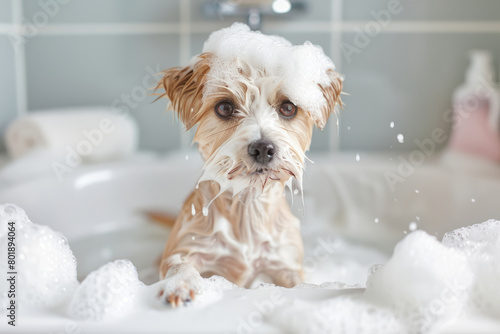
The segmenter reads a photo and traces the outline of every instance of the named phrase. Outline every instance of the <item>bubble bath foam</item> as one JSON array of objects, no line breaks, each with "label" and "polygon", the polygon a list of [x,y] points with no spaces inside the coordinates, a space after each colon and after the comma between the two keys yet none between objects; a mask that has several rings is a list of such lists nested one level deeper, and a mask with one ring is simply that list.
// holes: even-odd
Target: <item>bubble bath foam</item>
[{"label": "bubble bath foam", "polygon": [[[484,223],[454,230],[445,235],[442,242],[424,232],[418,230],[409,234],[396,246],[392,255],[384,264],[370,267],[365,288],[364,282],[353,284],[334,282],[319,284],[303,283],[291,290],[262,283],[253,289],[242,289],[221,277],[215,276],[205,279],[199,300],[191,306],[174,310],[158,304],[156,296],[160,282],[148,286],[139,281],[134,263],[125,259],[110,262],[92,272],[81,283],[76,280],[77,262],[64,236],[48,227],[32,223],[22,209],[12,204],[0,205],[0,245],[3,255],[13,241],[15,248],[16,296],[12,298],[8,292],[11,288],[8,280],[0,280],[0,302],[2,306],[1,333],[18,331],[38,333],[42,330],[54,332],[176,332],[180,330],[202,332],[222,332],[347,333],[412,333],[451,332],[464,323],[472,325],[471,329],[498,330],[500,326],[500,295],[496,284],[500,281],[500,221],[491,220]],[[305,237],[307,269],[313,272],[311,265],[316,260],[315,274],[323,279],[329,275],[330,260],[340,254],[352,260],[357,252],[364,257],[368,254],[338,238],[325,238],[327,231],[320,229]],[[8,324],[9,306],[13,299],[17,306],[16,327]],[[0,269],[3,274],[10,273],[8,256],[3,256],[0,261]],[[381,261],[384,257],[373,257],[371,261]],[[15,225],[15,234],[9,227]]]}]

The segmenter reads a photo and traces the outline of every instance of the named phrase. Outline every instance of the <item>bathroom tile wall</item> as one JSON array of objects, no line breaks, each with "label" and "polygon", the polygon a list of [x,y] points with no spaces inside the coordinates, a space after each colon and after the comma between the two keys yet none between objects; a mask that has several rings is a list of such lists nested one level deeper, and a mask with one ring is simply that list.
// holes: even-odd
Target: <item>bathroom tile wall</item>
[{"label": "bathroom tile wall", "polygon": [[[188,146],[192,135],[183,133],[170,112],[164,113],[166,101],[153,102],[154,97],[141,95],[145,84],[153,84],[152,72],[172,66],[185,65],[190,57],[200,52],[210,32],[244,18],[208,18],[203,13],[204,0],[0,0],[0,132],[2,136],[9,122],[21,115],[43,109],[101,105],[126,108],[140,126],[142,148],[165,151]],[[266,33],[279,34],[298,44],[308,40],[321,46],[337,65],[339,71],[345,75],[345,106],[341,114],[338,135],[335,119],[323,132],[315,131],[312,151],[345,150],[363,151],[370,150],[411,149],[415,147],[415,140],[424,140],[437,126],[449,132],[450,126],[442,117],[451,107],[451,93],[463,80],[468,61],[467,50],[479,48],[492,50],[497,65],[500,58],[500,0],[424,0],[418,1],[398,0],[306,0],[308,11],[279,17],[264,16],[262,30]],[[21,27],[15,23],[21,20],[25,23],[23,42],[15,51],[8,36]],[[359,32],[365,29],[376,29],[364,42]],[[404,143],[398,143],[397,134],[404,134]],[[389,16],[385,15],[392,8],[398,9]],[[4,147],[0,139],[0,151]]]}]

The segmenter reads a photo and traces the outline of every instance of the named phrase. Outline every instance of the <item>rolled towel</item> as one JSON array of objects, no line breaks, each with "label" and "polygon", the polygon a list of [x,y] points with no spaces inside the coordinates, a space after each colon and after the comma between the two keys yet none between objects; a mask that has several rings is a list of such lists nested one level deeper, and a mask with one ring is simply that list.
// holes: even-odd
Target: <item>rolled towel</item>
[{"label": "rolled towel", "polygon": [[32,112],[27,115],[16,120],[10,124],[6,132],[6,144],[8,152],[13,158],[17,158],[35,150],[47,150],[54,154],[67,157],[66,160],[71,161],[73,168],[83,162],[100,162],[119,159],[129,156],[138,148],[138,128],[136,122],[130,117],[125,117],[104,107],[90,108],[66,109]]}]

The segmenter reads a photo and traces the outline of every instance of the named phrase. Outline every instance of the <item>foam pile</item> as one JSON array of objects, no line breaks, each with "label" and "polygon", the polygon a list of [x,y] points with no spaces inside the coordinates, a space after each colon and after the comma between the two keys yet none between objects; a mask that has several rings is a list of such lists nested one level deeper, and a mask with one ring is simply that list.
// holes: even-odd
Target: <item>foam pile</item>
[{"label": "foam pile", "polygon": [[335,68],[334,64],[324,53],[320,47],[306,41],[303,45],[293,45],[287,40],[279,36],[265,35],[259,32],[251,31],[247,25],[240,23],[235,23],[231,26],[212,33],[204,45],[203,52],[211,52],[216,56],[212,62],[209,74],[211,78],[205,87],[204,96],[212,94],[220,84],[229,84],[239,77],[238,66],[227,66],[236,61],[244,62],[259,70],[264,71],[267,76],[274,77],[282,81],[284,94],[295,104],[312,113],[313,117],[319,113],[321,108],[327,103],[317,84],[327,86],[331,80],[327,72]]},{"label": "foam pile", "polygon": [[416,231],[410,234],[397,245],[391,258],[386,264],[374,266],[370,271],[365,292],[361,295],[337,297],[321,303],[320,307],[316,304],[305,302],[296,302],[278,309],[270,321],[288,332],[295,333],[418,333],[437,332],[456,322],[459,316],[472,310],[491,316],[500,318],[500,295],[498,288],[500,277],[500,221],[491,220],[484,223],[458,229],[446,234],[442,242],[422,231]]},{"label": "foam pile", "polygon": [[98,321],[114,319],[125,316],[132,310],[140,288],[143,284],[139,281],[137,271],[133,264],[127,260],[117,260],[101,267],[87,276],[75,292],[68,307],[68,313],[72,318],[89,321]]},{"label": "foam pile", "polygon": [[470,293],[470,298],[473,305],[477,310],[490,316],[500,318],[500,290],[498,286],[500,279],[500,221],[490,220],[484,223],[461,228],[446,234],[443,238],[443,244],[453,248],[460,249],[466,256],[470,266],[475,274]]},{"label": "foam pile", "polygon": [[417,231],[410,234],[396,246],[392,257],[388,262],[369,277],[364,297],[370,302],[384,307],[394,312],[397,318],[414,332],[428,332],[445,326],[456,319],[468,297],[468,291],[473,279],[473,274],[469,266],[465,254],[459,250],[445,246],[434,237],[422,231]]},{"label": "foam pile", "polygon": [[[55,307],[67,300],[78,284],[75,258],[64,236],[46,226],[34,224],[30,221],[23,209],[11,204],[0,205],[0,248],[3,256],[0,260],[0,271],[4,274],[14,270],[8,270],[7,256],[3,252],[7,249],[8,241],[7,227],[9,222],[14,222],[15,230],[15,266],[14,271],[18,272],[17,279],[17,297],[20,304],[41,307]],[[0,298],[2,307],[6,301],[6,279],[1,279],[0,284],[1,293]]]}]

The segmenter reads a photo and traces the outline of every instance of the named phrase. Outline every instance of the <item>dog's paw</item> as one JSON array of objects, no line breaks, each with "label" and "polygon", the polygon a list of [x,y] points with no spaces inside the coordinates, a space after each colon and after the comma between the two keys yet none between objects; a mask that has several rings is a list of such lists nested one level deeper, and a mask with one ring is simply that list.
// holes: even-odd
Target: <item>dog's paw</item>
[{"label": "dog's paw", "polygon": [[196,276],[187,276],[178,274],[166,279],[163,284],[163,285],[158,294],[158,297],[162,302],[175,308],[179,306],[192,304],[191,303],[195,300],[196,296],[200,294],[204,284],[203,278],[199,274]]}]

